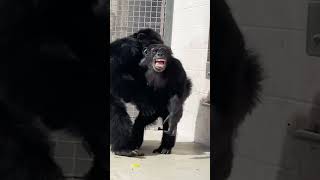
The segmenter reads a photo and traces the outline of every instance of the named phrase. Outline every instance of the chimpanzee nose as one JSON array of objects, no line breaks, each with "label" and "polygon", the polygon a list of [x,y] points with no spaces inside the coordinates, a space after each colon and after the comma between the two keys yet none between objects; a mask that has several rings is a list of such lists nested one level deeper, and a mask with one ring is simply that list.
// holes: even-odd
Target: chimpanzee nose
[{"label": "chimpanzee nose", "polygon": [[157,52],[157,56],[162,57],[163,55],[163,53],[159,51]]}]

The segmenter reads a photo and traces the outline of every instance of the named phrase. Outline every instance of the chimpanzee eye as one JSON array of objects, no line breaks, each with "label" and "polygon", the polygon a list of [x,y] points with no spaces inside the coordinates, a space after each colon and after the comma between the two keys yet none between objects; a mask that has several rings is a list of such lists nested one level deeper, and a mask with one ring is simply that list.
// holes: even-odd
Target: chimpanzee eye
[{"label": "chimpanzee eye", "polygon": [[146,48],[144,48],[143,53],[145,55],[149,54],[148,53],[148,49]]},{"label": "chimpanzee eye", "polygon": [[154,48],[152,48],[151,51],[153,54],[156,53],[156,49]]}]

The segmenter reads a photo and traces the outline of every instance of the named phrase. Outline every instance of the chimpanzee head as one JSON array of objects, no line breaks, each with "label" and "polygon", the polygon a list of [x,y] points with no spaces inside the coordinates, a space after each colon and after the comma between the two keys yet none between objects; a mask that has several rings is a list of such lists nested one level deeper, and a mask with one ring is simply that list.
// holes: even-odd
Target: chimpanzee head
[{"label": "chimpanzee head", "polygon": [[153,29],[148,28],[146,29],[142,29],[135,33],[130,36],[138,40],[141,44],[143,48],[147,47],[151,44],[162,44],[164,43],[162,39],[161,38],[160,34],[153,30]]},{"label": "chimpanzee head", "polygon": [[146,67],[150,69],[152,69],[156,72],[162,72],[166,70],[168,64],[169,64],[172,57],[172,53],[171,49],[167,46],[163,44],[153,44],[143,49],[144,58],[141,61],[139,65],[142,67]]}]

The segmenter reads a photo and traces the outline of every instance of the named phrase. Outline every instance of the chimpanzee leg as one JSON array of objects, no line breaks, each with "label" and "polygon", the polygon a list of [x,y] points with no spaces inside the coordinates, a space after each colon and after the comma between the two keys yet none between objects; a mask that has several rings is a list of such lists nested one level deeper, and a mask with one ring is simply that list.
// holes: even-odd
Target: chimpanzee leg
[{"label": "chimpanzee leg", "polygon": [[[169,127],[168,121],[163,124],[163,131],[161,143],[159,147],[152,152],[154,153],[169,154],[171,153],[171,149],[174,147],[176,140],[176,134],[174,135],[170,135],[167,133],[164,132],[167,131]],[[170,114],[167,112],[163,112],[161,116],[163,120],[167,118],[166,117]]]},{"label": "chimpanzee leg", "polygon": [[120,101],[120,99],[110,95],[110,137],[111,151],[113,151],[116,155],[129,156],[135,156],[139,155],[130,141],[132,130],[132,122],[126,110],[125,104],[124,103]]},{"label": "chimpanzee leg", "polygon": [[141,146],[143,142],[144,134],[145,127],[155,121],[159,116],[158,114],[154,114],[150,116],[146,116],[141,113],[140,112],[136,119],[133,126],[131,141],[132,145],[137,149],[139,149]]}]

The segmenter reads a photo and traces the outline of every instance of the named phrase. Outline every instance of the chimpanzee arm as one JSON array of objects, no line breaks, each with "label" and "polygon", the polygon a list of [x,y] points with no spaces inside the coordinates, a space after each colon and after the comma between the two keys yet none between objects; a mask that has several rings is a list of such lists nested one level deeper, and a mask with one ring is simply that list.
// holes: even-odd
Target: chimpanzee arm
[{"label": "chimpanzee arm", "polygon": [[165,119],[163,123],[169,122],[169,127],[168,131],[165,131],[165,133],[170,134],[168,135],[174,136],[176,135],[177,125],[179,122],[182,116],[183,112],[183,103],[180,98],[176,95],[172,97],[171,97],[169,101],[168,109],[169,113],[168,117]]},{"label": "chimpanzee arm", "polygon": [[125,100],[129,100],[133,95],[133,94],[137,88],[138,84],[134,77],[130,76],[129,71],[130,73],[130,68],[139,67],[138,64],[142,57],[141,48],[138,43],[138,42],[133,39],[128,38],[124,39],[121,39],[111,43],[110,48],[111,55],[110,60],[110,90],[112,94],[122,98]]},{"label": "chimpanzee arm", "polygon": [[171,93],[172,93],[168,105],[169,116],[165,119],[164,123],[168,121],[169,125],[169,128],[167,132],[164,132],[170,135],[176,135],[177,124],[178,124],[183,114],[183,105],[185,101],[188,97],[190,95],[191,91],[192,84],[190,79],[186,76],[186,73],[181,64],[180,61],[177,60],[175,64],[176,68],[175,66],[176,73],[179,72],[179,74],[175,77],[179,77],[174,82],[175,86],[169,85],[173,87],[174,88],[170,89]]},{"label": "chimpanzee arm", "polygon": [[141,86],[140,86],[137,92],[136,91],[133,97],[131,97],[131,102],[135,104],[140,113],[141,113],[146,116],[150,116],[154,114],[156,111],[156,105],[154,101],[152,100],[156,99],[152,96],[155,96],[153,89],[145,85]]}]

